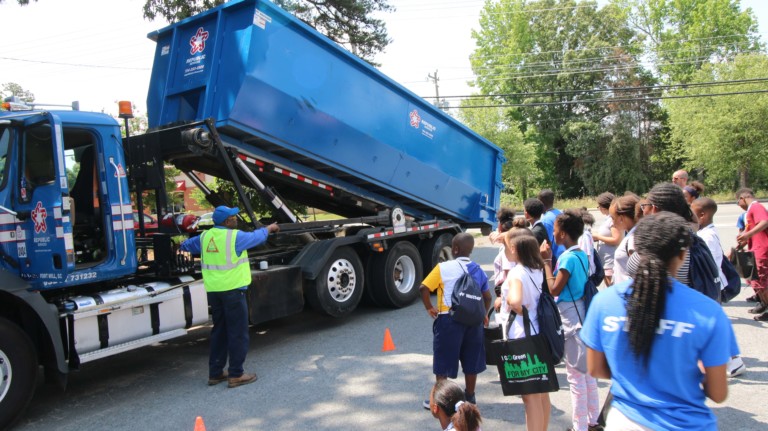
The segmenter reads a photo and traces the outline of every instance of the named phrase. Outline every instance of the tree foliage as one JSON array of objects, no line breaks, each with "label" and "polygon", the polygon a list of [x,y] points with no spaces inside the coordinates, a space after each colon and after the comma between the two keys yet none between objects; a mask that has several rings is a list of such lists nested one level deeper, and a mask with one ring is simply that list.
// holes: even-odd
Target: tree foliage
[{"label": "tree foliage", "polygon": [[[377,53],[382,52],[390,42],[384,21],[371,17],[374,12],[393,12],[394,8],[388,4],[388,0],[275,0],[276,4],[294,15],[364,60],[371,62]],[[146,0],[144,7],[144,16],[150,20],[160,16],[171,22],[175,22],[224,3],[226,0]]]},{"label": "tree foliage", "polygon": [[[611,170],[627,175],[615,187],[634,187],[646,183],[647,173],[639,166],[648,165],[648,148],[641,148],[634,151],[606,151],[610,143],[614,146],[644,145],[651,140],[656,127],[638,128],[624,122],[637,122],[636,115],[622,115],[623,106],[593,102],[614,95],[607,90],[653,83],[653,79],[639,63],[642,37],[628,25],[624,11],[613,4],[598,8],[595,1],[578,2],[574,0],[502,0],[487,3],[481,14],[479,30],[473,33],[477,47],[471,59],[481,93],[492,95],[506,104],[523,105],[509,108],[508,115],[518,121],[525,136],[537,145],[537,164],[543,175],[541,186],[551,187],[564,197],[604,191],[606,182],[598,179],[614,176]],[[613,169],[598,159],[607,154],[616,154],[617,160],[628,165]],[[641,103],[631,107],[635,113],[646,113],[653,108]],[[623,132],[614,137],[610,131]]]},{"label": "tree foliage", "polygon": [[516,194],[519,200],[523,200],[527,194],[527,187],[538,180],[538,170],[535,164],[536,159],[535,146],[526,140],[516,121],[507,116],[504,108],[490,107],[478,107],[488,102],[476,98],[467,100],[462,102],[463,109],[459,111],[459,119],[470,128],[490,141],[502,148],[507,159],[502,172],[502,180],[505,185],[505,192]]},{"label": "tree foliage", "polygon": [[[768,177],[768,131],[768,94],[743,94],[726,97],[707,97],[671,100],[666,103],[670,117],[671,137],[687,158],[689,168],[700,168],[705,171],[708,183],[720,188],[731,189],[736,186],[754,186],[765,182]],[[768,57],[764,54],[746,54],[736,56],[733,61],[706,65],[692,76],[691,83],[763,78],[768,67]],[[677,95],[689,96],[729,91],[735,91],[730,87],[693,87],[678,92]],[[743,92],[765,89],[763,83],[750,83],[738,86],[738,91]]]},{"label": "tree foliage", "polygon": [[35,102],[35,97],[32,92],[21,87],[18,83],[9,82],[2,84],[0,92],[0,99],[3,99],[7,97],[15,96],[25,102],[30,103]]},{"label": "tree foliage", "polygon": [[708,63],[732,59],[736,54],[760,51],[763,47],[759,40],[757,22],[750,8],[742,11],[738,0],[611,0],[614,4],[626,11],[630,24],[648,37],[648,53],[654,61],[656,68],[667,81],[675,83],[688,82],[696,71]]}]

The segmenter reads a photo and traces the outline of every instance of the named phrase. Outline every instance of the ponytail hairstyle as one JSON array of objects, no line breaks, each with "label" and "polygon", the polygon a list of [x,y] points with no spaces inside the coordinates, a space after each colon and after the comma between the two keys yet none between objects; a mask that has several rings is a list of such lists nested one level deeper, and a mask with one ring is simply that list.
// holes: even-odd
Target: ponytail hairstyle
[{"label": "ponytail hairstyle", "polygon": [[524,233],[517,235],[507,235],[505,238],[505,244],[507,248],[514,247],[520,264],[527,268],[538,270],[544,270],[544,261],[541,255],[538,241],[530,230],[525,229]]},{"label": "ponytail hairstyle", "polygon": [[626,327],[631,350],[635,357],[644,360],[645,365],[647,365],[661,317],[665,309],[667,292],[671,287],[667,268],[670,262],[691,245],[692,239],[688,223],[680,216],[666,211],[643,218],[638,224],[635,233],[635,248],[638,258],[638,267],[632,285],[632,291],[628,295],[626,307],[627,315]]},{"label": "ponytail hairstyle", "polygon": [[433,401],[450,419],[457,431],[477,431],[482,421],[478,408],[473,404],[466,401],[464,391],[458,384],[453,381],[447,379],[443,379],[436,382],[433,389]]},{"label": "ponytail hairstyle", "polygon": [[693,215],[680,187],[672,183],[661,183],[654,186],[649,192],[647,196],[647,201],[660,211],[668,211],[676,214],[682,217],[689,222],[693,222]]},{"label": "ponytail hairstyle", "polygon": [[609,209],[610,215],[614,218],[620,215],[627,217],[633,220],[633,224],[637,220],[636,207],[638,206],[640,199],[635,195],[626,195],[615,198],[612,202]]},{"label": "ponytail hairstyle", "polygon": [[503,233],[508,231],[513,225],[513,221],[515,217],[515,209],[507,207],[503,207],[498,210],[496,217],[499,224],[499,230]]},{"label": "ponytail hairstyle", "polygon": [[555,218],[555,225],[557,225],[560,231],[566,233],[572,241],[576,242],[583,235],[584,229],[584,222],[582,217],[582,213],[580,209],[567,209]]}]

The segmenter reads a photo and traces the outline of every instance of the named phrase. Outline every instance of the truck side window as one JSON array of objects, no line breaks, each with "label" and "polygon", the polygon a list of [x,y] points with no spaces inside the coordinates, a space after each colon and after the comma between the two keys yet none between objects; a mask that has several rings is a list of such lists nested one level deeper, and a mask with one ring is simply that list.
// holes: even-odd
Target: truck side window
[{"label": "truck side window", "polygon": [[26,133],[24,171],[27,180],[32,187],[52,183],[56,177],[50,126],[46,124],[29,129]]},{"label": "truck side window", "polygon": [[8,159],[11,133],[11,129],[5,126],[0,125],[0,189],[4,188],[5,184],[7,159]]}]

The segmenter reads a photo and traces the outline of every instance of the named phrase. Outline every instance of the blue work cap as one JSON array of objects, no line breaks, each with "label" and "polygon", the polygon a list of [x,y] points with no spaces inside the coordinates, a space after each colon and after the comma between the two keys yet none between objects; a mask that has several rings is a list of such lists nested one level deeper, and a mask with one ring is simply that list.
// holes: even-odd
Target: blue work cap
[{"label": "blue work cap", "polygon": [[221,225],[226,219],[239,213],[240,212],[239,208],[232,208],[225,206],[220,206],[215,208],[214,213],[213,211],[212,219],[215,225]]}]

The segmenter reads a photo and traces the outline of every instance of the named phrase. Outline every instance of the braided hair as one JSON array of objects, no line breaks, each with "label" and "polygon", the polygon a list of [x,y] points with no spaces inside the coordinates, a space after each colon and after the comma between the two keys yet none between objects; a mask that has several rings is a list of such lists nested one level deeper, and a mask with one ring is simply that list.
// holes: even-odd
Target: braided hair
[{"label": "braided hair", "polygon": [[680,187],[672,183],[661,183],[654,186],[649,192],[647,196],[648,202],[655,206],[659,211],[668,211],[676,214],[682,217],[689,222],[693,222],[693,215]]},{"label": "braided hair", "polygon": [[628,295],[626,307],[627,315],[626,323],[631,350],[636,357],[642,358],[647,365],[661,317],[665,310],[667,291],[672,288],[668,276],[668,264],[683,250],[687,249],[692,241],[689,226],[683,218],[670,212],[663,212],[645,217],[638,224],[635,233],[635,248],[639,257],[638,265],[631,291]]},{"label": "braided hair", "polygon": [[477,431],[482,421],[478,408],[473,404],[466,401],[464,391],[458,384],[453,381],[446,379],[441,379],[435,383],[433,390],[433,401],[450,419],[457,431]]}]

